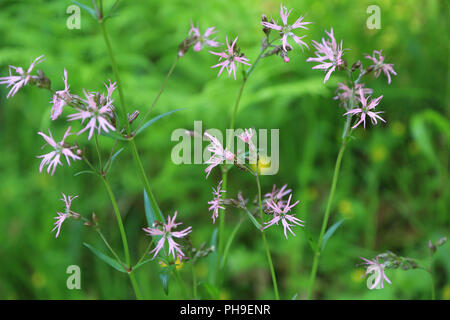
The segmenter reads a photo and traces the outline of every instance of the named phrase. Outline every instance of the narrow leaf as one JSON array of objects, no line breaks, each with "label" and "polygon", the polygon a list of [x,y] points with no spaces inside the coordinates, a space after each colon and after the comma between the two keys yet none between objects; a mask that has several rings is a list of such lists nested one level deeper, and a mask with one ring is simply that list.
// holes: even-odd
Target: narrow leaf
[{"label": "narrow leaf", "polygon": [[162,284],[165,294],[168,295],[169,293],[169,283],[171,271],[171,268],[169,267],[165,267],[160,270],[158,274],[158,275]]},{"label": "narrow leaf", "polygon": [[143,131],[151,125],[160,119],[168,115],[183,109],[184,108],[179,108],[181,109],[177,109],[169,111],[158,116],[148,121],[139,128],[136,132],[135,136],[142,132]]},{"label": "narrow leaf", "polygon": [[202,282],[201,285],[202,286],[204,287],[212,299],[219,299],[219,289],[215,286],[212,284],[208,282]]},{"label": "narrow leaf", "polygon": [[87,6],[77,1],[73,0],[72,1],[72,2],[81,7],[89,13],[93,18],[97,20],[98,19],[96,11],[94,9]]},{"label": "narrow leaf", "polygon": [[218,228],[215,228],[213,232],[211,237],[210,244],[214,249],[214,250],[208,257],[208,269],[209,271],[208,276],[209,282],[214,283],[215,283],[216,279],[217,268],[218,262],[217,238],[218,234]]},{"label": "narrow leaf", "polygon": [[144,203],[145,211],[147,222],[149,227],[152,227],[154,222],[157,220],[156,217],[155,213],[150,203],[150,201],[147,194],[145,190],[144,191]]},{"label": "narrow leaf", "polygon": [[292,296],[291,300],[297,300],[298,293],[295,293],[293,297]]},{"label": "narrow leaf", "polygon": [[74,176],[77,176],[83,174],[92,174],[96,175],[98,174],[94,171],[90,170],[82,170],[84,171],[80,171],[74,174]]},{"label": "narrow leaf", "polygon": [[261,225],[251,213],[250,211],[246,210],[245,211],[247,214],[250,220],[259,231],[262,231],[262,227]]},{"label": "narrow leaf", "polygon": [[109,171],[111,167],[113,162],[116,158],[123,150],[125,148],[122,148],[117,151],[117,152],[113,154],[107,165],[107,171]]},{"label": "narrow leaf", "polygon": [[92,253],[112,267],[117,270],[125,273],[124,267],[116,260],[108,256],[96,249],[90,245],[86,243],[83,243],[83,245],[90,249]]},{"label": "narrow leaf", "polygon": [[100,135],[111,138],[115,140],[127,141],[127,139],[120,134],[115,131],[107,131],[109,132],[102,131],[100,134]]},{"label": "narrow leaf", "polygon": [[316,254],[317,250],[317,246],[316,243],[313,238],[310,231],[309,230],[307,226],[306,225],[303,229],[305,233],[305,235],[314,253],[315,252]]},{"label": "narrow leaf", "polygon": [[117,11],[119,3],[119,0],[116,0],[109,10],[107,14],[103,19],[105,21],[109,18],[111,18],[117,15]]},{"label": "narrow leaf", "polygon": [[339,227],[345,219],[342,219],[331,226],[327,231],[324,236],[321,248],[321,251],[323,251],[329,239]]}]

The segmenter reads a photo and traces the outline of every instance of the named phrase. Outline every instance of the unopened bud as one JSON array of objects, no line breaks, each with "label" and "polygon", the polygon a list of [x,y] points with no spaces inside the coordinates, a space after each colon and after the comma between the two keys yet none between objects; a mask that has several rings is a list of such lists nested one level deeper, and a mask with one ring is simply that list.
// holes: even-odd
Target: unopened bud
[{"label": "unopened bud", "polygon": [[128,120],[131,125],[133,121],[139,116],[140,112],[137,110],[135,111],[130,115],[128,116]]},{"label": "unopened bud", "polygon": [[50,89],[51,85],[51,81],[47,78],[42,70],[37,70],[38,77],[36,83],[37,87],[46,89]]},{"label": "unopened bud", "polygon": [[359,69],[360,68],[362,64],[360,60],[359,60],[353,64],[351,70],[353,72],[357,69]]},{"label": "unopened bud", "polygon": [[431,253],[434,254],[436,251],[436,247],[432,242],[430,239],[428,242],[428,248],[429,248]]},{"label": "unopened bud", "polygon": [[93,226],[93,223],[89,221],[87,221],[83,224],[86,226],[91,227]]},{"label": "unopened bud", "polygon": [[373,65],[369,66],[366,70],[366,74],[367,74],[373,71],[375,67],[376,66]]},{"label": "unopened bud", "polygon": [[95,213],[92,213],[92,220],[96,225],[98,223],[98,219]]},{"label": "unopened bud", "polygon": [[[263,26],[263,29],[262,30],[266,35],[268,37],[271,31],[271,29],[266,27],[267,26]],[[268,22],[267,16],[264,14],[262,14],[261,19],[262,22]]]},{"label": "unopened bud", "polygon": [[441,246],[447,242],[447,237],[443,237],[439,239],[436,244],[437,246]]}]

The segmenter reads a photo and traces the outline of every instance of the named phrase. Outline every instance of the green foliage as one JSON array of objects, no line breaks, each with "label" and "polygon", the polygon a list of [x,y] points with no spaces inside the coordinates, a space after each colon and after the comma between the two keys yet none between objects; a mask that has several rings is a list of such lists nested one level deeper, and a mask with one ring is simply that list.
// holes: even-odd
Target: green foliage
[{"label": "green foliage", "polygon": [[[338,40],[343,39],[346,59],[350,64],[375,49],[382,49],[398,74],[388,86],[384,75],[367,77],[366,85],[374,89],[374,96],[385,95],[380,106],[388,123],[357,130],[345,153],[330,221],[346,220],[344,227],[334,234],[322,256],[317,281],[317,299],[429,299],[429,275],[421,270],[387,270],[392,283],[381,290],[368,290],[360,268],[354,268],[360,256],[370,257],[390,249],[401,256],[426,257],[428,239],[435,240],[448,235],[450,228],[449,148],[448,43],[448,2],[438,0],[380,1],[382,29],[366,29],[366,8],[374,1],[289,1],[294,17],[307,13],[307,21],[313,21],[303,41],[319,40],[332,26]],[[7,87],[0,85],[1,190],[0,195],[0,255],[6,261],[0,268],[0,299],[134,299],[126,274],[117,272],[83,247],[83,241],[101,247],[97,235],[80,223],[65,223],[57,240],[50,231],[57,211],[62,211],[61,192],[79,196],[73,203],[73,210],[88,215],[95,210],[104,233],[120,256],[124,256],[112,208],[101,180],[96,175],[79,174],[87,169],[81,160],[58,168],[53,176],[38,171],[43,139],[35,133],[49,129],[59,138],[67,128],[66,116],[50,121],[50,93],[36,88],[26,87],[7,101]],[[276,176],[261,176],[263,192],[269,192],[274,184],[289,184],[300,203],[294,210],[297,217],[305,221],[307,229],[293,228],[298,236],[285,239],[279,225],[267,229],[267,238],[272,251],[282,297],[288,299],[297,291],[297,299],[305,299],[313,253],[310,246],[318,237],[344,123],[343,110],[333,98],[336,84],[345,78],[337,73],[323,86],[323,74],[306,61],[314,52],[295,49],[290,55],[291,61],[287,64],[278,56],[263,59],[249,79],[238,114],[236,128],[280,128],[280,171]],[[173,113],[163,121],[153,122],[151,130],[141,131],[136,140],[152,189],[164,216],[177,210],[179,220],[194,227],[190,239],[196,248],[205,241],[217,247],[217,232],[212,224],[207,202],[220,177],[218,168],[205,180],[203,165],[175,165],[171,160],[171,132],[179,127],[192,130],[194,120],[203,120],[203,128],[226,129],[240,83],[223,75],[219,79],[213,66],[218,60],[206,50],[196,53],[191,49],[178,63],[150,117]],[[262,35],[260,21],[261,14],[278,17],[279,1],[209,1],[195,2],[184,0],[156,1],[122,1],[104,0],[105,9],[114,17],[106,21],[119,67],[129,114],[138,109],[141,118],[157,94],[166,74],[176,57],[178,44],[187,36],[190,18],[203,29],[215,25],[219,31],[218,40],[238,36],[241,49],[252,62],[258,54]],[[8,75],[8,65],[27,67],[32,59],[44,53],[47,60],[38,66],[52,82],[52,89],[61,91],[63,70],[67,69],[71,92],[82,95],[82,90],[101,91],[108,79],[115,80],[98,24],[87,11],[81,10],[81,30],[66,28],[66,10],[72,1],[2,1],[0,5],[0,76]],[[200,298],[273,299],[269,272],[259,233],[249,221],[245,221],[237,233],[222,275],[225,280],[221,289],[213,281],[218,260],[215,252],[196,264]],[[129,152],[122,152],[107,172],[124,219],[133,263],[145,253],[149,240],[142,230],[155,220],[142,197],[142,187]],[[167,299],[168,282],[160,282],[162,266],[146,258],[135,273],[145,298]],[[434,256],[437,298],[450,298],[450,256],[447,243]],[[235,195],[240,190],[252,200],[257,192],[253,179],[237,170],[230,170],[227,194]],[[82,290],[67,290],[65,269],[74,263],[82,269]],[[102,155],[107,159],[116,140],[118,150],[126,145],[118,132],[106,136],[98,136]],[[227,212],[225,233],[230,235],[241,213],[231,207]],[[168,299],[183,298],[182,291],[171,278]],[[92,141],[82,146],[95,165],[95,148]],[[187,262],[178,271],[188,284],[192,277]],[[81,130],[80,124],[73,122],[72,133]],[[69,143],[77,140],[76,135],[70,135]],[[85,6],[92,2],[79,0]],[[87,142],[86,133],[79,136]]]}]

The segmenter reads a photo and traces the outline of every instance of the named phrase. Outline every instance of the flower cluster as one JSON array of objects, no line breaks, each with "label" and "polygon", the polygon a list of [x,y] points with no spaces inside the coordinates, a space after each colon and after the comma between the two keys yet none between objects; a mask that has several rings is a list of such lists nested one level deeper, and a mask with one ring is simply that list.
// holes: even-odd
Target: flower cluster
[{"label": "flower cluster", "polygon": [[307,62],[317,62],[320,63],[312,68],[314,69],[321,69],[327,72],[324,79],[324,84],[330,77],[332,72],[345,64],[344,60],[342,58],[345,49],[342,48],[343,44],[342,39],[339,46],[334,36],[333,27],[330,32],[325,31],[329,38],[329,40],[325,40],[325,38],[322,38],[322,42],[320,43],[313,40],[313,45],[317,51],[315,53],[316,57],[311,57],[307,59]]},{"label": "flower cluster", "polygon": [[60,161],[61,155],[64,155],[69,166],[70,166],[70,158],[73,160],[81,160],[81,157],[73,153],[72,149],[77,149],[77,147],[71,147],[65,143],[65,140],[70,134],[71,127],[69,126],[64,135],[62,140],[58,143],[54,140],[52,135],[50,131],[48,136],[41,132],[37,133],[42,136],[49,146],[51,146],[54,150],[46,154],[36,157],[42,159],[39,169],[41,173],[43,168],[47,164],[47,174],[51,171],[51,175],[53,175],[58,164],[62,166],[62,162]]},{"label": "flower cluster", "polygon": [[291,205],[290,202],[292,197],[292,193],[284,204],[282,201],[276,202],[272,200],[267,200],[266,203],[269,213],[273,214],[273,218],[268,222],[264,223],[267,225],[263,228],[265,229],[275,224],[278,224],[281,220],[284,230],[284,234],[287,240],[288,237],[287,232],[288,231],[295,236],[295,235],[291,228],[295,225],[303,226],[303,221],[295,217],[294,214],[287,214],[300,202],[297,201]]},{"label": "flower cluster", "polygon": [[216,190],[213,187],[213,196],[214,196],[213,200],[212,200],[207,203],[211,205],[208,210],[213,212],[212,217],[213,221],[213,225],[215,223],[215,219],[218,218],[219,213],[219,209],[226,209],[220,204],[223,204],[223,199],[221,199],[222,194],[220,194],[227,191],[225,190],[221,190],[221,185],[223,181],[221,180],[218,185]]},{"label": "flower cluster", "polygon": [[171,230],[182,224],[183,223],[174,223],[177,215],[177,211],[175,211],[172,219],[169,214],[167,223],[161,224],[157,223],[156,227],[146,228],[142,229],[150,236],[157,237],[161,237],[158,242],[155,248],[149,252],[150,254],[154,253],[152,258],[153,260],[164,247],[165,242],[167,241],[169,246],[169,250],[168,255],[172,254],[173,258],[176,259],[176,255],[181,259],[185,258],[185,255],[181,249],[180,245],[175,242],[173,238],[182,238],[186,236],[193,231],[191,226],[180,231],[175,231]]},{"label": "flower cluster", "polygon": [[55,217],[56,221],[54,224],[55,226],[52,230],[52,232],[56,230],[56,236],[54,237],[58,238],[63,222],[68,218],[73,218],[78,219],[81,217],[80,214],[75,212],[71,210],[71,204],[74,199],[78,197],[79,196],[66,196],[63,192],[62,194],[63,198],[61,199],[65,204],[65,208],[64,212],[57,212],[57,216]]},{"label": "flower cluster", "polygon": [[[44,55],[41,55],[34,60],[30,65],[30,66],[26,72],[22,67],[9,66],[9,76],[5,77],[0,77],[0,84],[6,84],[7,88],[12,87],[7,95],[7,99],[15,95],[19,90],[21,88],[26,85],[32,80],[37,80],[39,76],[34,76],[31,74],[35,66],[40,63],[44,61]],[[17,75],[13,75],[13,69],[16,74]]]},{"label": "flower cluster", "polygon": [[248,62],[249,60],[244,55],[240,53],[240,50],[236,46],[236,42],[238,38],[237,36],[230,46],[227,35],[226,40],[227,49],[223,52],[219,52],[208,51],[214,55],[219,56],[219,63],[210,68],[222,67],[221,68],[218,74],[218,78],[225,68],[230,76],[232,72],[236,81],[236,70],[239,63],[251,66]]},{"label": "flower cluster", "polygon": [[352,127],[353,129],[362,123],[365,129],[366,124],[365,120],[367,115],[371,120],[372,124],[377,124],[377,118],[383,122],[387,122],[378,114],[383,113],[383,111],[376,112],[372,111],[379,103],[383,96],[381,96],[375,99],[369,100],[370,97],[365,97],[364,89],[361,86],[359,89],[359,100],[361,104],[361,107],[355,108],[345,113],[344,115],[355,115],[360,114],[360,120]]}]

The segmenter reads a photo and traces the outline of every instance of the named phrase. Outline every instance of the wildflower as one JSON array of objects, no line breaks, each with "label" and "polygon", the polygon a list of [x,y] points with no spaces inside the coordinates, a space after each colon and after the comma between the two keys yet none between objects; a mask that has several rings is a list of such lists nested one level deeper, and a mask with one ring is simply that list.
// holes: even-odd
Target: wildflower
[{"label": "wildflower", "polygon": [[269,210],[270,210],[270,206],[268,204],[269,202],[273,202],[277,204],[280,208],[284,207],[286,201],[283,201],[283,197],[284,197],[292,192],[292,191],[293,190],[289,189],[286,190],[287,186],[287,184],[283,185],[280,189],[277,189],[275,184],[274,184],[271,192],[264,195],[264,206]]},{"label": "wildflower", "polygon": [[241,63],[247,65],[251,65],[247,62],[250,61],[242,54],[240,54],[239,50],[235,48],[236,40],[237,42],[238,37],[236,37],[230,47],[228,37],[226,37],[227,50],[223,52],[218,53],[211,51],[209,51],[211,54],[219,56],[219,61],[225,60],[211,67],[212,68],[221,67],[220,72],[219,70],[218,77],[219,77],[225,68],[228,71],[229,77],[233,71],[235,81],[236,79],[236,74],[237,64]]},{"label": "wildflower", "polygon": [[248,144],[252,143],[251,142],[251,140],[254,134],[253,130],[251,128],[249,129],[245,129],[243,133],[239,135],[238,134],[238,138],[242,140],[244,142]]},{"label": "wildflower", "polygon": [[68,84],[67,76],[67,72],[65,68],[64,70],[64,75],[63,79],[65,86],[64,90],[56,91],[51,102],[53,106],[51,110],[51,118],[52,120],[56,120],[62,112],[63,108],[67,103],[67,100],[71,99],[71,97],[69,91],[70,86]]},{"label": "wildflower", "polygon": [[351,115],[360,113],[360,119],[352,128],[352,129],[356,128],[362,121],[364,128],[365,128],[366,115],[370,117],[372,124],[377,124],[377,119],[382,120],[380,121],[387,122],[378,115],[384,111],[377,112],[369,111],[376,107],[379,103],[383,96],[381,96],[375,99],[368,101],[368,96],[367,99],[364,95],[363,88],[360,88],[359,91],[361,106],[362,104],[361,108],[356,108],[349,111],[343,115],[353,114]]},{"label": "wildflower", "polygon": [[207,203],[211,205],[209,209],[208,208],[209,211],[213,210],[212,220],[213,218],[213,224],[215,223],[215,219],[218,217],[219,213],[219,209],[224,209],[226,208],[220,205],[223,203],[223,199],[221,199],[221,194],[222,192],[226,192],[225,190],[221,190],[221,185],[223,181],[221,180],[218,185],[216,190],[213,187],[213,193],[214,197],[213,200],[212,200]]},{"label": "wildflower", "polygon": [[[7,95],[7,99],[16,94],[20,88],[28,84],[31,79],[37,79],[37,76],[32,76],[31,73],[36,65],[44,61],[43,56],[45,55],[41,55],[32,62],[30,66],[26,72],[21,67],[9,66],[9,77],[0,77],[0,84],[7,84],[7,88],[12,87]],[[17,75],[11,74],[13,69]]]},{"label": "wildflower", "polygon": [[66,196],[63,192],[62,194],[63,198],[61,199],[65,204],[65,209],[64,213],[58,212],[57,211],[57,215],[54,219],[58,220],[54,223],[55,227],[52,229],[52,233],[55,229],[56,230],[56,234],[55,238],[59,237],[61,227],[63,222],[68,218],[72,217],[74,218],[78,218],[81,216],[77,213],[72,211],[71,208],[71,204],[74,199],[78,197],[79,196]]},{"label": "wildflower", "polygon": [[333,72],[339,67],[344,65],[345,63],[342,58],[345,49],[342,49],[343,42],[342,41],[338,47],[333,31],[332,27],[330,32],[324,31],[328,36],[330,40],[326,40],[322,37],[322,43],[319,43],[313,40],[313,45],[317,50],[315,53],[316,57],[311,57],[307,59],[307,62],[313,61],[314,62],[319,62],[320,64],[313,67],[312,69],[322,69],[327,71],[324,79],[324,83],[328,80],[332,72]]},{"label": "wildflower", "polygon": [[205,136],[209,139],[211,143],[209,147],[206,149],[214,154],[204,163],[210,164],[205,170],[207,173],[206,177],[207,179],[212,169],[216,166],[220,164],[225,160],[232,161],[235,159],[235,155],[231,152],[223,148],[222,144],[219,142],[217,138],[213,136],[206,132],[205,131]]},{"label": "wildflower", "polygon": [[[374,64],[373,66],[374,70],[374,74],[377,79],[380,74],[382,70],[384,74],[385,74],[388,80],[388,84],[392,83],[391,82],[391,78],[390,74],[397,75],[393,68],[394,64],[388,64],[384,63],[385,58],[382,54],[382,50],[376,51],[378,50],[374,50],[372,56],[366,55],[365,58],[372,60]],[[378,57],[375,56],[378,55]]]},{"label": "wildflower", "polygon": [[89,134],[88,139],[90,140],[92,136],[95,129],[97,129],[99,135],[103,129],[104,132],[109,132],[109,130],[115,131],[116,130],[112,124],[108,120],[112,115],[112,111],[113,109],[111,95],[115,88],[115,83],[108,86],[108,94],[107,98],[101,96],[98,104],[95,98],[96,96],[91,93],[87,93],[84,89],[84,93],[87,99],[87,106],[85,110],[79,109],[77,108],[78,112],[74,114],[68,115],[69,121],[72,121],[81,119],[82,124],[86,119],[90,119],[87,125],[82,130],[77,133],[78,135],[89,129]]},{"label": "wildflower", "polygon": [[212,27],[208,28],[202,36],[198,26],[198,23],[196,28],[195,28],[191,19],[191,28],[188,35],[192,35],[196,38],[194,38],[194,44],[195,42],[193,49],[197,52],[202,50],[205,46],[210,47],[217,47],[221,44],[219,42],[215,41],[215,38],[211,39],[209,37],[218,31],[214,31],[215,27]]},{"label": "wildflower", "polygon": [[152,259],[154,259],[159,252],[164,246],[166,239],[169,245],[169,255],[172,254],[174,259],[176,259],[175,254],[182,259],[185,256],[180,247],[174,240],[173,238],[182,238],[188,235],[192,231],[192,227],[189,227],[181,231],[172,231],[173,227],[174,228],[183,223],[174,223],[177,215],[177,211],[176,210],[172,219],[169,214],[168,218],[168,222],[162,225],[162,230],[157,227],[151,228],[142,228],[149,236],[161,236],[161,237],[156,246],[149,254],[154,253]]},{"label": "wildflower", "polygon": [[291,229],[294,225],[303,226],[303,221],[297,218],[292,214],[288,214],[294,206],[296,206],[300,201],[296,201],[294,204],[290,205],[292,194],[291,194],[288,199],[286,204],[282,206],[278,203],[271,201],[267,202],[268,207],[273,214],[273,218],[271,221],[264,223],[267,225],[263,228],[265,229],[277,223],[281,220],[284,230],[284,234],[286,238],[288,238],[287,233],[287,229],[292,235],[296,236]]},{"label": "wildflower", "polygon": [[[302,28],[308,30],[308,28],[304,26],[312,22],[302,22],[304,16],[299,17],[294,24],[290,25],[287,22],[289,16],[292,10],[292,9],[288,11],[286,7],[285,8],[281,3],[280,8],[280,14],[282,21],[283,25],[277,25],[272,19],[272,22],[262,21],[261,23],[264,27],[275,30],[280,31],[281,38],[282,42],[282,46],[285,53],[287,50],[288,42],[287,40],[290,36],[303,50],[302,46],[308,47],[306,43],[300,40],[306,36],[298,37],[292,31],[298,28]],[[287,58],[288,61],[285,58],[285,62],[288,62],[290,58]]]},{"label": "wildflower", "polygon": [[354,93],[357,92],[361,88],[363,89],[363,93],[366,95],[370,95],[373,93],[373,89],[364,87],[365,85],[360,83],[355,85],[354,88],[349,88],[346,84],[340,83],[338,83],[338,88],[336,91],[336,96],[332,99],[337,100],[339,100],[344,103],[348,101],[353,97],[356,101],[360,101],[360,98]]},{"label": "wildflower", "polygon": [[364,276],[373,272],[375,273],[376,277],[374,282],[370,289],[373,289],[379,286],[381,286],[381,288],[384,288],[383,282],[384,280],[390,284],[392,284],[390,280],[387,277],[384,271],[384,266],[378,262],[378,257],[374,260],[368,260],[362,257],[359,257],[366,262],[364,264],[368,265],[366,272]]},{"label": "wildflower", "polygon": [[62,166],[60,159],[62,153],[64,155],[69,166],[70,166],[70,157],[74,160],[81,160],[81,157],[77,156],[72,152],[72,148],[65,145],[65,140],[68,135],[70,135],[70,131],[71,127],[69,127],[64,134],[63,138],[60,142],[56,143],[52,136],[52,135],[49,129],[49,136],[48,136],[41,132],[38,132],[50,146],[55,149],[49,153],[36,157],[39,158],[43,158],[40,165],[39,171],[42,172],[43,166],[48,165],[47,171],[49,174],[51,169],[52,171],[51,175],[53,175],[58,164]]}]

